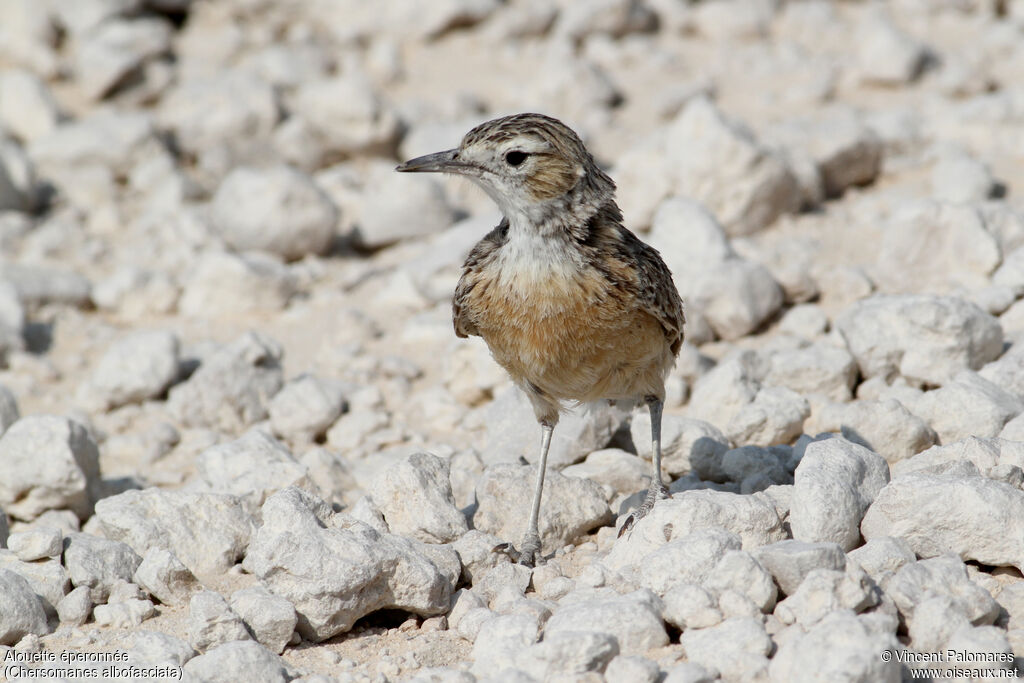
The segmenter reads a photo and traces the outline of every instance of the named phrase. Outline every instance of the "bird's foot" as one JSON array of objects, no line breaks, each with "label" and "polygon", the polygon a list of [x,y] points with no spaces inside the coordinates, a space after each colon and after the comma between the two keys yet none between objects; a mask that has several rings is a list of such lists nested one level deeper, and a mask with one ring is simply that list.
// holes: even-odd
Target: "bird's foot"
[{"label": "bird's foot", "polygon": [[658,500],[669,497],[669,491],[667,486],[661,482],[651,485],[642,504],[628,516],[620,529],[617,536],[620,537],[624,534],[651,511]]},{"label": "bird's foot", "polygon": [[506,542],[493,547],[492,552],[500,552],[507,555],[512,561],[521,565],[532,568],[539,558],[540,546],[540,540],[537,534],[528,533],[524,539],[520,549],[518,550],[510,543]]}]

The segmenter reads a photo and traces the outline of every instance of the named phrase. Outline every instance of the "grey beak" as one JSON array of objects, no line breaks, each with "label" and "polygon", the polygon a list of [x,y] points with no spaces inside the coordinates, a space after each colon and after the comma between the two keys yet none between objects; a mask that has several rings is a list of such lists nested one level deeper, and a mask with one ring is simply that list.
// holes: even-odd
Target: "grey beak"
[{"label": "grey beak", "polygon": [[399,172],[445,172],[458,173],[463,172],[469,165],[457,160],[457,148],[415,158],[398,165],[395,170]]}]

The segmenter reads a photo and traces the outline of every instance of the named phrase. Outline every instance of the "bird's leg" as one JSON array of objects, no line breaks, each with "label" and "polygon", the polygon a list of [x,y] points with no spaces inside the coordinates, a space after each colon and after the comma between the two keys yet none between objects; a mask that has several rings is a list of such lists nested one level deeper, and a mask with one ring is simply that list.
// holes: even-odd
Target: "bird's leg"
[{"label": "bird's leg", "polygon": [[645,499],[638,509],[629,515],[621,527],[618,535],[621,536],[638,521],[648,514],[658,500],[668,496],[668,489],[662,480],[661,471],[661,429],[663,402],[658,396],[649,396],[644,399],[648,403],[651,421],[652,445],[652,479]]},{"label": "bird's leg", "polygon": [[496,547],[495,550],[508,553],[513,560],[524,566],[533,567],[538,557],[541,545],[539,531],[539,513],[546,468],[546,464],[551,438],[555,422],[541,419],[540,424],[542,428],[541,448],[533,502],[527,530],[518,552],[508,543],[504,543]]},{"label": "bird's leg", "polygon": [[538,469],[533,502],[527,530],[520,549],[519,564],[533,567],[541,546],[539,531],[539,514],[548,453],[554,425],[546,421],[541,421],[542,432],[540,457],[538,461]]}]

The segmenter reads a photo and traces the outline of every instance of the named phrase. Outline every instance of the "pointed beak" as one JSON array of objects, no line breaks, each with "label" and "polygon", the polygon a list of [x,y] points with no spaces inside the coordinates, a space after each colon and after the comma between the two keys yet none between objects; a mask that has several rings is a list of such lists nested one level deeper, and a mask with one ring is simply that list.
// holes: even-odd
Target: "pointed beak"
[{"label": "pointed beak", "polygon": [[399,172],[436,172],[465,173],[471,166],[457,159],[458,149],[452,149],[415,158],[398,165],[395,170]]}]

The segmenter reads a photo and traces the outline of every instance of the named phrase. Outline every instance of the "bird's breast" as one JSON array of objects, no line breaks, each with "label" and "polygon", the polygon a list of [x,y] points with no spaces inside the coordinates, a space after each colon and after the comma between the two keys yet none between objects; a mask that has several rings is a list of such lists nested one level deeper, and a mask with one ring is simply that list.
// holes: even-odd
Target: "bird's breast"
[{"label": "bird's breast", "polygon": [[527,262],[505,261],[483,271],[466,302],[474,323],[497,361],[518,381],[528,381],[555,398],[587,400],[593,391],[609,392],[602,384],[618,369],[646,363],[662,353],[663,333],[654,319],[636,307],[635,302],[614,286],[595,269],[581,266],[568,259],[544,263],[535,259]]}]

